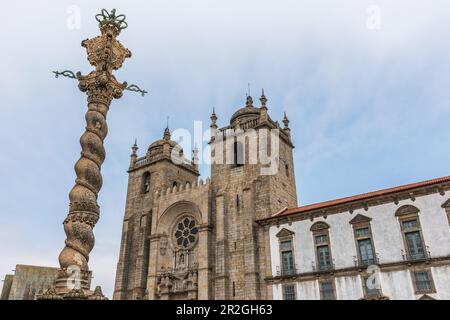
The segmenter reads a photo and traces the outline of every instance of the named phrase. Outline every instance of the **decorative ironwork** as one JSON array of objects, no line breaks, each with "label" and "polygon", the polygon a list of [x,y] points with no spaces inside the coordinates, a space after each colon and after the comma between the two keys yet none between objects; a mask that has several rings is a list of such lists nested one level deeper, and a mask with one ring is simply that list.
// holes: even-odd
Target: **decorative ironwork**
[{"label": "decorative ironwork", "polygon": [[353,256],[354,260],[354,263],[355,267],[364,268],[366,268],[370,266],[371,265],[379,265],[379,257],[378,253],[375,253],[375,256],[371,257],[373,258],[360,259],[359,257],[355,256]]},{"label": "decorative ironwork", "polygon": [[116,9],[112,9],[109,13],[106,9],[102,9],[100,14],[96,14],[95,18],[99,23],[99,27],[102,28],[102,27],[107,25],[111,25],[115,27],[120,31],[128,27],[128,25],[126,21],[125,23],[126,16],[122,14],[116,16]]},{"label": "decorative ironwork", "polygon": [[404,261],[412,262],[417,261],[425,261],[431,259],[431,256],[428,245],[427,247],[426,245],[426,250],[422,251],[414,252],[410,252],[406,251],[406,252],[402,249],[401,248],[401,253]]},{"label": "decorative ironwork", "polygon": [[133,84],[128,86],[124,89],[126,90],[134,92],[139,92],[143,96],[147,93],[148,93],[147,91],[138,87],[137,85]]},{"label": "decorative ironwork", "polygon": [[294,276],[300,273],[299,269],[298,268],[296,263],[295,266],[291,268],[285,268],[278,266],[276,266],[276,276],[282,277],[287,276]]},{"label": "decorative ironwork", "polygon": [[312,266],[313,272],[331,272],[335,270],[335,267],[334,260],[333,258],[333,262],[329,262],[321,264],[320,265],[320,262],[318,266],[316,266],[314,261],[311,262]]},{"label": "decorative ironwork", "polygon": [[76,79],[76,75],[72,71],[68,70],[65,70],[61,72],[57,71],[51,71],[55,74],[55,78],[58,78],[60,76],[68,77],[69,78]]},{"label": "decorative ironwork", "polygon": [[[60,76],[68,77],[69,78],[73,79],[77,79],[77,75],[72,71],[68,70],[63,70],[65,71],[51,71],[55,74],[55,78],[57,78]],[[142,89],[138,86],[134,84],[130,84],[132,85],[128,85],[125,89],[126,90],[139,93],[143,96],[149,92],[144,89]]]}]

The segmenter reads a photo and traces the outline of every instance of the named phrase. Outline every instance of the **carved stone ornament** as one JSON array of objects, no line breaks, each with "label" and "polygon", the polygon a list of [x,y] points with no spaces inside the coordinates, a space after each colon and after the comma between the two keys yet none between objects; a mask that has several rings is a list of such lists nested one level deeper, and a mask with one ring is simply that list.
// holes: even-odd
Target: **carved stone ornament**
[{"label": "carved stone ornament", "polygon": [[126,48],[116,39],[112,28],[106,28],[102,30],[102,35],[82,41],[81,45],[86,48],[88,56],[88,60],[90,64],[96,67],[96,71],[106,71],[111,72],[120,68],[125,60],[127,58],[131,57],[131,52]]},{"label": "carved stone ornament", "polygon": [[329,229],[329,225],[327,223],[323,222],[317,222],[315,223],[311,226],[310,231],[317,231]]},{"label": "carved stone ornament", "polygon": [[[75,165],[76,178],[75,183],[69,194],[69,212],[63,224],[66,235],[65,246],[59,256],[60,269],[55,288],[57,294],[61,295],[66,299],[85,299],[93,293],[89,290],[90,274],[88,263],[89,254],[93,248],[95,241],[93,229],[99,219],[100,211],[97,201],[98,194],[102,186],[101,166],[106,156],[103,142],[108,132],[106,117],[112,98],[121,98],[123,90],[127,87],[126,82],[120,84],[111,72],[120,68],[125,59],[131,57],[131,52],[122,45],[116,38],[122,29],[126,28],[125,16],[116,14],[114,9],[110,12],[103,9],[96,17],[100,27],[101,35],[82,42],[82,46],[86,48],[89,62],[94,66],[95,70],[86,75],[76,74],[80,90],[87,93],[88,109],[85,116],[86,122],[86,128],[80,139],[81,149],[81,156]],[[70,276],[66,271],[75,266],[80,271],[82,283],[81,289],[70,290],[65,284]],[[104,297],[99,287],[93,294],[92,299],[102,300]],[[46,295],[50,296],[51,292]]]},{"label": "carved stone ornament", "polygon": [[367,223],[371,221],[372,219],[363,215],[359,214],[358,214],[348,223],[352,224]]},{"label": "carved stone ornament", "polygon": [[108,300],[107,297],[104,296],[102,292],[102,290],[100,286],[97,286],[95,289],[93,294],[89,296],[88,300]]},{"label": "carved stone ornament", "polygon": [[283,228],[283,229],[279,231],[276,235],[276,237],[280,238],[291,237],[295,234],[294,232],[285,228]]},{"label": "carved stone ornament", "polygon": [[39,296],[38,297],[39,300],[62,300],[63,298],[57,294],[54,287],[50,287],[47,289]]},{"label": "carved stone ornament", "polygon": [[414,206],[410,205],[405,205],[401,207],[395,212],[395,216],[400,217],[398,216],[413,215],[418,214],[419,210],[419,209]]}]

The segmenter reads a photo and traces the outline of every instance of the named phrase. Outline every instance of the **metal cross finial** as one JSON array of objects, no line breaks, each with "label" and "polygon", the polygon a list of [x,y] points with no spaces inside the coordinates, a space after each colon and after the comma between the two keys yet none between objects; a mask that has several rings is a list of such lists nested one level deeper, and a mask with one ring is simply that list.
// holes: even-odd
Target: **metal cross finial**
[{"label": "metal cross finial", "polygon": [[113,26],[117,28],[119,32],[124,29],[128,27],[128,25],[126,21],[125,23],[126,16],[122,14],[116,16],[116,9],[112,9],[110,13],[106,9],[102,9],[100,14],[96,14],[95,18],[99,23],[99,27],[101,28],[104,26],[109,25]]}]

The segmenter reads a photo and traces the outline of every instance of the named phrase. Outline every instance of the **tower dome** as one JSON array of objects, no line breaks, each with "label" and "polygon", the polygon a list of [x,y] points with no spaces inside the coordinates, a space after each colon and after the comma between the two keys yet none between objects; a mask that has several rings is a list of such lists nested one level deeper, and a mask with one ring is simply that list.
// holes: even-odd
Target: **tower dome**
[{"label": "tower dome", "polygon": [[253,104],[253,100],[251,96],[247,96],[246,105],[235,112],[232,116],[230,120],[230,124],[232,125],[237,121],[242,122],[246,122],[246,121],[259,118],[261,112],[260,108],[254,107]]},{"label": "tower dome", "polygon": [[166,127],[165,131],[164,129],[164,134],[162,139],[157,140],[150,145],[147,152],[147,156],[150,157],[154,157],[163,154],[165,145],[168,145],[167,150],[171,155],[173,148],[178,148],[180,153],[179,154],[181,157],[183,154],[183,150],[180,145],[175,142],[176,141],[171,140],[171,136],[170,131],[168,127]]}]

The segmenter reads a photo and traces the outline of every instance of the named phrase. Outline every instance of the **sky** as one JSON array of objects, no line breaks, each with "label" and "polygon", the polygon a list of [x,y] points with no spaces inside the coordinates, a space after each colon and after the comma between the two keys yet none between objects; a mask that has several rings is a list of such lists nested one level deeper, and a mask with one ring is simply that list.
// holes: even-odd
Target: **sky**
[{"label": "sky", "polygon": [[[448,1],[390,0],[238,1],[234,0],[94,1],[18,1],[3,2],[2,47],[0,59],[0,277],[12,272],[16,264],[58,266],[57,258],[64,245],[65,236],[62,223],[68,211],[68,194],[75,181],[74,164],[79,157],[79,138],[85,128],[86,95],[78,90],[76,80],[53,77],[52,70],[92,71],[80,42],[99,34],[94,16],[103,8],[116,8],[118,13],[126,14],[129,27],[120,33],[119,40],[134,53],[115,74],[119,81],[137,84],[149,92],[145,97],[129,92],[113,102],[108,115],[109,132],[105,142],[107,156],[102,168],[103,186],[98,199],[101,209],[101,217],[95,228],[96,244],[90,256],[90,266],[94,273],[93,286],[101,285],[106,296],[112,297],[119,250],[127,186],[127,172],[131,145],[137,138],[140,156],[144,155],[150,143],[162,137],[168,116],[170,129],[185,128],[192,131],[195,121],[203,121],[204,129],[208,128],[211,111],[215,107],[219,126],[228,125],[231,114],[245,104],[248,82],[253,100],[258,102],[261,88],[265,88],[270,116],[280,121],[285,111],[288,115],[294,144],[295,173],[299,203],[303,205],[438,177],[450,175],[450,105],[450,5]],[[203,178],[209,176],[209,166],[203,165],[200,172]],[[74,12],[79,12],[79,24],[73,22]]]}]

